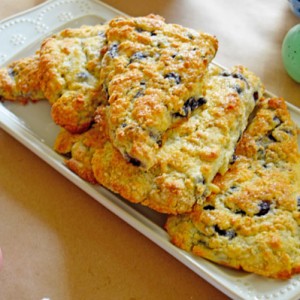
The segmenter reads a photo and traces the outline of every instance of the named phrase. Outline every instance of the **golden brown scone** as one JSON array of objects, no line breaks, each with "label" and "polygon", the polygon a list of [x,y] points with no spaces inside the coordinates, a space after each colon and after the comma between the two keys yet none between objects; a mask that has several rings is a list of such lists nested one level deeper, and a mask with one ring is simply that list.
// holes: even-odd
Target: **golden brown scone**
[{"label": "golden brown scone", "polygon": [[97,25],[93,26],[85,26],[75,29],[66,29],[46,39],[42,44],[40,51],[40,73],[42,74],[41,87],[46,97],[52,105],[52,116],[54,121],[59,125],[74,133],[82,132],[88,129],[93,119],[95,110],[99,104],[103,102],[103,97],[101,97],[99,80],[101,64],[102,54],[101,50],[106,43],[106,25]]},{"label": "golden brown scone", "polygon": [[[103,135],[93,155],[88,161],[87,168],[92,168],[96,179],[99,183],[124,197],[131,202],[140,203],[160,212],[176,214],[190,211],[197,201],[201,202],[203,197],[210,192],[211,182],[217,172],[225,172],[234,151],[235,145],[246,125],[248,116],[253,109],[257,100],[263,94],[263,88],[259,79],[243,67],[234,67],[231,72],[224,72],[218,68],[212,67],[204,82],[205,92],[205,97],[201,106],[192,110],[189,119],[184,118],[171,129],[166,132],[162,139],[160,149],[157,154],[157,163],[149,170],[140,167],[140,163],[134,159],[124,159],[120,152],[113,145],[109,138]],[[98,125],[102,130],[106,130],[108,125],[106,121],[106,107],[101,107],[97,115]],[[64,143],[64,138],[60,139],[60,143]]]},{"label": "golden brown scone", "polygon": [[257,113],[237,146],[233,162],[229,170],[223,175],[217,175],[213,182],[216,186],[216,191],[207,198],[202,205],[197,205],[191,213],[169,217],[166,224],[166,228],[174,244],[183,249],[223,265],[269,277],[285,279],[300,272],[300,160],[297,143],[297,132],[296,127],[291,120],[284,99],[273,98],[264,100],[259,103]]},{"label": "golden brown scone", "polygon": [[61,131],[57,137],[55,143],[54,148],[58,153],[63,154],[66,158],[65,162],[68,167],[74,172],[82,178],[87,181],[91,183],[97,183],[92,167],[92,159],[96,150],[103,148],[108,139],[106,132],[106,124],[103,122],[104,118],[100,119],[99,117],[104,108],[100,107],[98,109],[98,122],[94,123],[90,129],[85,132],[81,134],[73,134],[62,128]]},{"label": "golden brown scone", "polygon": [[40,55],[36,54],[32,56],[20,59],[9,64],[7,67],[0,69],[0,100],[6,100],[15,101],[25,103],[30,100],[35,101],[45,99],[45,97],[41,89],[40,85],[39,62],[39,56]]},{"label": "golden brown scone", "polygon": [[103,61],[100,80],[107,95],[109,103],[107,110],[107,115],[110,137],[115,147],[119,149],[125,159],[139,161],[141,167],[148,170],[156,163],[156,155],[161,145],[161,141],[163,133],[180,119],[189,117],[193,109],[202,104],[201,100],[203,96],[202,87],[202,79],[209,63],[213,58],[217,50],[217,41],[215,37],[205,33],[200,33],[176,24],[167,24],[161,16],[150,15],[146,17],[138,17],[134,18],[118,17],[110,21],[107,33],[108,46]]}]

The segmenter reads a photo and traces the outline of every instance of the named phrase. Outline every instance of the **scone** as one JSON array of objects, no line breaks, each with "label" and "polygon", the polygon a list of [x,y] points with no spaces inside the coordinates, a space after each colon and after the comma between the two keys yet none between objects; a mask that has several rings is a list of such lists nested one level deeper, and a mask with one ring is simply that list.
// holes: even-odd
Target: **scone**
[{"label": "scone", "polygon": [[40,85],[41,80],[39,70],[39,55],[37,54],[30,57],[23,58],[10,63],[7,67],[0,69],[0,99],[3,100],[17,101],[20,102],[25,103],[29,101],[35,101],[45,99],[44,93],[42,91]]},{"label": "scone", "polygon": [[109,104],[107,108],[107,118],[110,137],[114,145],[128,161],[134,160],[147,171],[156,163],[156,155],[161,146],[163,135],[168,129],[183,118],[188,118],[196,107],[201,106],[203,94],[202,87],[202,80],[209,63],[214,57],[217,50],[217,41],[215,37],[205,33],[200,33],[176,24],[167,24],[161,16],[150,15],[146,17],[127,18],[121,17],[110,20],[107,32],[107,51],[104,56],[100,79],[104,91],[107,95]]},{"label": "scone", "polygon": [[291,120],[284,99],[263,99],[259,104],[257,113],[238,144],[231,167],[224,175],[217,175],[213,182],[217,190],[212,194],[200,205],[195,206],[193,212],[168,218],[166,228],[173,243],[183,249],[223,265],[274,278],[288,278],[293,275],[300,272],[300,163],[297,143],[297,129]]},{"label": "scone", "polygon": [[66,156],[66,165],[74,172],[82,178],[87,181],[91,183],[97,183],[96,179],[93,172],[91,162],[96,149],[103,147],[107,141],[107,137],[105,131],[103,131],[105,124],[95,123],[90,129],[85,132],[81,134],[73,134],[63,128],[60,133],[57,137],[55,143],[54,148],[57,152]]},{"label": "scone", "polygon": [[39,67],[41,75],[41,88],[47,98],[52,105],[52,115],[54,122],[71,132],[76,133],[82,132],[88,129],[93,120],[95,108],[104,100],[101,96],[101,90],[99,80],[101,65],[102,54],[101,50],[106,43],[106,25],[97,25],[95,26],[85,26],[75,29],[66,29],[47,39],[42,43],[40,51],[40,63]]},{"label": "scone", "polygon": [[[91,143],[86,140],[88,133],[74,137],[70,134],[62,133],[56,142],[56,150],[60,153],[71,153],[72,157],[67,163],[70,168],[79,173],[77,169],[73,167],[75,161],[85,170],[92,170],[95,178],[99,183],[134,203],[140,203],[160,212],[175,214],[190,211],[196,202],[201,202],[214,186],[210,183],[217,172],[225,172],[232,157],[236,143],[246,126],[248,117],[263,92],[263,88],[260,81],[253,73],[242,67],[234,67],[231,72],[225,72],[212,65],[204,80],[203,87],[205,91],[202,105],[192,110],[189,118],[184,118],[162,136],[161,146],[157,154],[157,163],[148,170],[140,167],[140,163],[134,159],[125,159],[109,139],[109,134],[105,137],[102,131],[108,131],[108,123],[106,119],[106,107],[99,107],[97,115],[97,126],[102,129],[100,141],[97,142],[96,149],[89,147]],[[91,155],[82,155],[82,149],[86,149]],[[90,160],[84,160],[87,156]]]}]

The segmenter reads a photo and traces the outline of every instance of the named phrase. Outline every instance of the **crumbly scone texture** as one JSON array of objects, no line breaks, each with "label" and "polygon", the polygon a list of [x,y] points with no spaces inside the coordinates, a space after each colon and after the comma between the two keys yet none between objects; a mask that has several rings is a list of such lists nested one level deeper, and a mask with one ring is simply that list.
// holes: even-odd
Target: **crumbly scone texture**
[{"label": "crumbly scone texture", "polygon": [[87,130],[93,121],[94,113],[97,107],[104,99],[101,95],[101,90],[99,81],[102,56],[102,49],[106,43],[106,25],[97,25],[93,26],[83,26],[79,28],[71,29],[66,29],[44,40],[41,46],[40,53],[40,60],[41,88],[47,98],[52,105],[52,117],[55,123],[74,133],[79,133]]},{"label": "crumbly scone texture", "polygon": [[15,101],[25,103],[29,101],[35,101],[45,99],[45,97],[41,89],[40,85],[41,79],[39,71],[39,55],[37,52],[35,55],[17,60],[9,64],[7,67],[0,69],[0,99],[3,100]]},{"label": "crumbly scone texture", "polygon": [[224,175],[217,175],[213,182],[216,187],[216,191],[208,197],[202,205],[195,206],[193,212],[176,216],[169,217],[166,224],[166,228],[173,243],[183,249],[223,265],[269,277],[285,279],[300,271],[300,160],[297,143],[297,129],[291,120],[284,99],[271,98],[265,99],[259,103],[257,113],[238,144],[232,165]]},{"label": "crumbly scone texture", "polygon": [[[161,146],[162,134],[182,117],[188,117],[201,101],[202,93],[202,80],[209,63],[214,57],[217,50],[217,41],[215,37],[205,33],[200,33],[176,24],[167,24],[162,17],[154,15],[149,16],[132,18],[118,17],[110,21],[107,33],[107,50],[103,58],[103,67],[101,71],[100,81],[103,85],[103,93],[107,94],[109,105],[107,109],[107,118],[110,137],[114,145],[122,154],[125,159],[129,160],[134,159],[142,168],[149,169],[155,164],[156,154]],[[192,102],[192,106],[188,105]]]},{"label": "crumbly scone texture", "polygon": [[[157,154],[157,163],[148,170],[140,167],[139,162],[133,159],[125,159],[109,139],[109,133],[106,137],[102,132],[108,132],[108,123],[106,119],[106,107],[98,108],[97,117],[98,127],[102,129],[101,134],[101,139],[89,160],[85,162],[85,169],[92,169],[95,177],[99,183],[124,197],[131,202],[140,203],[160,212],[174,214],[190,211],[195,203],[203,201],[203,197],[210,193],[210,189],[214,187],[211,182],[217,172],[225,172],[233,154],[236,143],[246,126],[248,117],[257,102],[258,98],[262,96],[263,88],[259,79],[251,72],[240,66],[234,68],[229,72],[224,72],[218,68],[212,66],[204,81],[205,95],[201,103],[197,108],[193,109],[189,118],[181,117],[180,121],[163,135],[160,148]],[[69,150],[64,152],[71,152],[73,162],[78,156],[72,145],[76,145],[71,135],[67,138],[58,138],[56,150],[61,153],[60,146],[66,139]],[[81,136],[73,138],[80,140]],[[71,167],[74,171],[78,173],[75,169]]]},{"label": "crumbly scone texture", "polygon": [[54,146],[55,151],[65,156],[66,158],[65,162],[69,169],[78,175],[83,179],[91,183],[96,184],[97,182],[93,171],[91,162],[96,149],[102,148],[107,140],[107,136],[103,130],[104,127],[98,123],[94,123],[90,129],[85,132],[81,134],[73,134],[66,130],[62,128],[61,131],[57,137]]}]

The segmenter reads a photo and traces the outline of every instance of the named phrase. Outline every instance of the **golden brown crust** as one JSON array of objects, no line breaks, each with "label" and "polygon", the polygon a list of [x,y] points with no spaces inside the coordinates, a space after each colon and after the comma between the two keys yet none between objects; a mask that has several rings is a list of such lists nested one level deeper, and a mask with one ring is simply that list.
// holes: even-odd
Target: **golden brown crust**
[{"label": "golden brown crust", "polygon": [[197,205],[191,213],[170,217],[165,226],[173,243],[179,247],[216,262],[224,265],[269,277],[285,279],[300,272],[300,179],[299,175],[300,163],[300,158],[298,150],[296,128],[291,120],[283,99],[274,98],[261,101],[256,115],[246,131],[237,147],[235,161],[230,168],[223,176],[219,175],[213,181],[218,191],[214,193],[204,201],[203,205]]},{"label": "golden brown crust", "polygon": [[192,97],[198,100],[202,95],[201,82],[209,63],[215,55],[217,48],[217,40],[212,36],[205,33],[199,33],[191,29],[185,28],[179,25],[165,23],[161,16],[149,15],[151,16],[132,18],[118,17],[109,22],[107,33],[108,47],[103,59],[103,66],[100,79],[104,89],[108,96],[109,104],[107,110],[110,138],[125,158],[140,161],[143,168],[150,169],[155,163],[155,156],[160,147],[159,143],[164,132],[178,121],[176,115],[188,116],[190,112],[186,110],[184,104]]},{"label": "golden brown crust", "polygon": [[[247,119],[255,104],[253,93],[257,92],[261,97],[263,89],[258,78],[244,68],[240,67],[233,68],[231,73],[225,74],[219,69],[212,67],[205,81],[206,97],[202,105],[192,111],[190,118],[184,118],[164,134],[160,150],[157,154],[157,162],[149,171],[140,167],[139,162],[133,159],[125,159],[113,145],[108,136],[103,135],[102,140],[97,147],[90,162],[94,172],[95,177],[99,183],[119,194],[131,202],[140,203],[160,212],[175,214],[190,211],[197,201],[202,201],[202,197],[210,192],[210,182],[218,171],[224,172],[232,156],[236,142],[246,126]],[[96,125],[103,130],[108,126],[106,120],[106,108],[102,107],[96,117],[101,124]],[[237,92],[236,85],[240,85]]]},{"label": "golden brown crust", "polygon": [[3,100],[7,100],[20,102],[25,103],[29,101],[35,101],[40,100],[45,98],[40,86],[39,61],[39,55],[35,54],[34,56],[23,58],[18,60],[11,63],[5,68],[0,69],[0,98]]}]

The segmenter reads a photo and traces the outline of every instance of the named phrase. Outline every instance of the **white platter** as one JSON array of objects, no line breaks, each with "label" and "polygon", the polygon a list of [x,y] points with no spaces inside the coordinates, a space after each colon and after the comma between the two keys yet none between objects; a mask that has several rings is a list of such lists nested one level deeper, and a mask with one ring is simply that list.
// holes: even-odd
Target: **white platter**
[{"label": "white platter", "polygon": [[[67,178],[111,211],[136,229],[214,286],[230,297],[236,299],[298,299],[300,294],[300,276],[296,276],[289,280],[283,281],[268,279],[255,275],[228,269],[187,253],[177,248],[170,243],[167,235],[163,228],[165,217],[139,205],[131,204],[101,187],[92,185],[82,180],[66,168],[62,157],[51,149],[59,129],[52,121],[50,115],[50,107],[46,101],[33,104],[29,104],[25,107],[21,105],[10,103],[0,104],[0,126],[6,131]],[[4,66],[9,62],[18,58],[27,56],[33,53],[38,47],[43,38],[63,28],[70,27],[77,27],[84,24],[94,24],[102,22],[122,13],[98,1],[92,0],[51,0],[33,9],[7,19],[0,22],[0,38],[1,42],[0,55],[0,66]],[[295,122],[300,126],[300,110],[289,104],[290,113]],[[300,140],[298,136],[298,143],[300,146]]]}]

